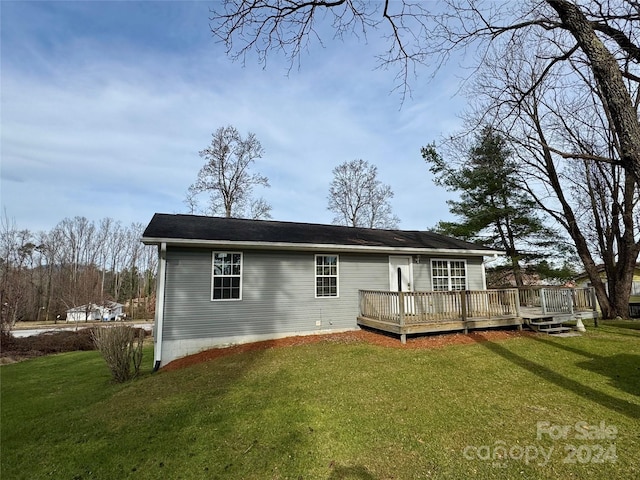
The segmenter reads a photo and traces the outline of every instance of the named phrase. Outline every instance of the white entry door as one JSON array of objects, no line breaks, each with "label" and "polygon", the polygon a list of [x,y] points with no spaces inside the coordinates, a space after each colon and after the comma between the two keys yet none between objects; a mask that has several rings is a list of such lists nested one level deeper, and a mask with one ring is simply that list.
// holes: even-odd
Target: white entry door
[{"label": "white entry door", "polygon": [[412,257],[408,256],[389,256],[389,267],[390,291],[396,292],[401,291],[406,292],[413,291],[413,280]]},{"label": "white entry door", "polygon": [[[390,291],[395,292],[409,292],[413,291],[413,277],[412,256],[389,256],[389,269]],[[409,314],[413,313],[414,307],[413,297],[406,297],[404,312]]]}]

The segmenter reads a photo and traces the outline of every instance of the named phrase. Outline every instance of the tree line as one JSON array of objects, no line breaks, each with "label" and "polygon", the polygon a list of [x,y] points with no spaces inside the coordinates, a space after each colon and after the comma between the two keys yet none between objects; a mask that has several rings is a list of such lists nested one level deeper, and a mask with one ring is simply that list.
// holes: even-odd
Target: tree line
[{"label": "tree line", "polygon": [[0,301],[3,329],[11,328],[18,320],[49,320],[64,319],[68,309],[91,303],[102,305],[112,301],[128,305],[127,312],[129,317],[138,318],[152,314],[154,305],[157,253],[155,248],[144,246],[140,241],[144,227],[138,222],[127,226],[111,218],[104,218],[96,223],[84,217],[65,218],[49,231],[35,232],[20,228],[5,213],[0,222]]}]

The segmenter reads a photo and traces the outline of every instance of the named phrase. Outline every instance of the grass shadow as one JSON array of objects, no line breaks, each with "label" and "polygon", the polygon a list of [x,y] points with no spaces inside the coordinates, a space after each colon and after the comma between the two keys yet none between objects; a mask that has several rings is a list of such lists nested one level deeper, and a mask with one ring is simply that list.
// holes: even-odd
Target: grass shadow
[{"label": "grass shadow", "polygon": [[544,365],[534,362],[529,359],[515,353],[502,346],[484,338],[478,343],[489,350],[519,367],[559,387],[572,392],[590,401],[596,402],[603,407],[621,414],[633,419],[640,419],[640,409],[635,405],[623,400],[610,395],[558,373]]},{"label": "grass shadow", "polygon": [[555,341],[549,339],[547,334],[537,334],[530,337],[530,338],[537,342],[541,343],[548,346],[556,348],[575,354],[589,358],[601,358],[603,357],[594,353],[583,350]]},{"label": "grass shadow", "polygon": [[363,466],[359,465],[353,466],[340,466],[342,465],[334,467],[331,474],[328,478],[328,480],[376,480],[376,477],[368,471],[368,469]]},{"label": "grass shadow", "polygon": [[605,326],[609,326],[619,328],[636,331],[640,332],[640,320],[601,320],[601,325]]},{"label": "grass shadow", "polygon": [[[626,330],[624,333],[623,331],[616,331],[615,334],[616,335],[622,336],[635,338],[640,340],[640,331],[638,331],[634,329],[628,329],[628,334]],[[626,327],[620,327],[624,329]],[[636,333],[631,333],[633,332],[638,332]]]},{"label": "grass shadow", "polygon": [[626,354],[620,354],[608,357],[596,357],[589,361],[582,362],[577,364],[580,367],[601,375],[608,377],[612,386],[626,392],[636,396],[640,396],[640,355]]}]

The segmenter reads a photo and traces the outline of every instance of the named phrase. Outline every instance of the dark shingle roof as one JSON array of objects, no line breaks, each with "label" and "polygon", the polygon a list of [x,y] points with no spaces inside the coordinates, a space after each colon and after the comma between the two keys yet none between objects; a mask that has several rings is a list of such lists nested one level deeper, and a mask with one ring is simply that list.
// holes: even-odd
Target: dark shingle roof
[{"label": "dark shingle roof", "polygon": [[468,250],[489,255],[498,252],[492,249],[449,237],[426,231],[408,231],[359,228],[331,225],[229,218],[173,214],[162,214],[156,213],[146,228],[142,240],[148,244],[157,244],[163,241],[169,243],[210,243],[251,244],[255,243],[268,244],[315,245],[345,246],[354,248],[363,247],[422,250]]}]

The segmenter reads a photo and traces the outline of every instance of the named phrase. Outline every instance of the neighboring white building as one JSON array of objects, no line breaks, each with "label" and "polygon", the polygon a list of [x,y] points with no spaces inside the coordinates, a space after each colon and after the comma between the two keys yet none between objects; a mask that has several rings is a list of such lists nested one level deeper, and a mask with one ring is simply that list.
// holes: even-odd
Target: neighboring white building
[{"label": "neighboring white building", "polygon": [[124,305],[116,302],[105,302],[104,306],[91,303],[83,305],[67,310],[66,315],[66,322],[72,322],[97,321],[103,320],[106,321],[116,320],[121,318],[123,313]]}]

